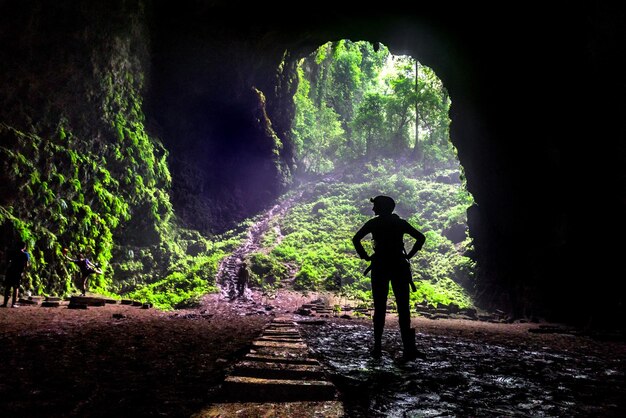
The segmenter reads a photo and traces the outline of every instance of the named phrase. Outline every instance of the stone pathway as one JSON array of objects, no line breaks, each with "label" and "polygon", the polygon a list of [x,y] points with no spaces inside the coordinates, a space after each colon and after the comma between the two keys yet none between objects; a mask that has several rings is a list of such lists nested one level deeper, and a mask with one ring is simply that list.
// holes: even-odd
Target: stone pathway
[{"label": "stone pathway", "polygon": [[248,255],[257,251],[261,248],[261,240],[275,218],[284,216],[300,198],[303,192],[302,191],[297,194],[277,204],[262,214],[256,222],[248,229],[246,238],[239,247],[234,250],[232,254],[224,258],[219,264],[215,280],[216,284],[220,285],[223,298],[232,300],[238,298],[236,287],[237,283],[237,275],[239,264]]},{"label": "stone pathway", "polygon": [[194,418],[256,417],[260,416],[283,417],[344,417],[343,404],[337,400],[337,391],[334,385],[326,379],[318,361],[310,357],[307,346],[301,337],[296,324],[291,317],[275,318],[266,328],[261,336],[253,342],[252,347],[248,354],[235,365],[231,373],[226,377],[219,398],[220,402],[195,415]]}]

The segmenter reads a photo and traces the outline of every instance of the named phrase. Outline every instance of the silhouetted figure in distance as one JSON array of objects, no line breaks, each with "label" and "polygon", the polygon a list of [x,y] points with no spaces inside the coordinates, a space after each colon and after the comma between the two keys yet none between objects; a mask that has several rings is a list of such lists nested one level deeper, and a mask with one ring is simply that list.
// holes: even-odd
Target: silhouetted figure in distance
[{"label": "silhouetted figure in distance", "polygon": [[88,288],[88,280],[90,275],[95,274],[102,274],[101,270],[85,256],[81,253],[78,254],[76,259],[73,259],[66,255],[67,250],[64,248],[63,252],[66,259],[75,263],[79,268],[80,272],[80,276],[77,284],[81,292],[81,296],[85,296]]},{"label": "silhouetted figure in distance", "polygon": [[7,307],[9,299],[11,295],[11,289],[13,290],[12,295],[12,303],[11,307],[18,307],[18,299],[19,289],[23,275],[30,262],[30,254],[26,251],[27,245],[25,242],[20,242],[18,246],[12,250],[9,254],[8,264],[5,276],[5,286],[4,301],[2,307]]},{"label": "silhouetted figure in distance", "polygon": [[245,261],[240,264],[240,266],[237,275],[237,292],[239,297],[244,296],[245,289],[249,280],[249,272]]},{"label": "silhouetted figure in distance", "polygon": [[[371,261],[371,284],[374,303],[374,314],[373,318],[374,334],[374,346],[371,353],[373,357],[378,358],[382,355],[381,348],[381,342],[385,321],[387,301],[390,282],[396,301],[400,330],[404,349],[402,359],[407,360],[414,360],[419,354],[415,345],[415,329],[411,329],[409,299],[412,282],[409,260],[421,249],[425,241],[425,236],[406,221],[392,212],[395,208],[395,202],[390,196],[378,196],[369,200],[373,203],[373,210],[376,216],[365,223],[353,238],[353,244],[360,258]],[[371,232],[374,243],[374,251],[373,255],[368,255],[360,241]],[[408,255],[405,250],[403,238],[406,233],[416,240]]]}]

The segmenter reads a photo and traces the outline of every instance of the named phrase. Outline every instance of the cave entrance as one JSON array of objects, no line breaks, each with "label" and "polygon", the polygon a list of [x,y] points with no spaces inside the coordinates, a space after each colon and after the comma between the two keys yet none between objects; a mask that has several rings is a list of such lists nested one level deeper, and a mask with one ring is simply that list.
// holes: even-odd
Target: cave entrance
[{"label": "cave entrance", "polygon": [[[384,44],[344,39],[326,43],[309,55],[300,59],[297,66],[298,87],[294,97],[295,113],[292,130],[296,159],[296,175],[301,181],[318,182],[325,185],[317,187],[317,202],[312,202],[314,211],[327,217],[329,231],[320,231],[331,235],[341,229],[337,225],[346,223],[334,206],[355,204],[359,216],[349,217],[354,229],[372,215],[369,198],[379,194],[390,195],[397,201],[396,212],[426,234],[427,242],[423,250],[415,257],[413,271],[419,290],[412,295],[416,303],[468,306],[473,305],[468,290],[472,288],[476,264],[468,255],[472,250],[472,243],[468,233],[466,211],[474,202],[465,186],[463,172],[449,135],[451,98],[442,82],[432,70],[411,56],[393,54]],[[368,280],[345,275],[350,289],[367,291]],[[343,215],[350,214],[350,208],[343,207]]]}]

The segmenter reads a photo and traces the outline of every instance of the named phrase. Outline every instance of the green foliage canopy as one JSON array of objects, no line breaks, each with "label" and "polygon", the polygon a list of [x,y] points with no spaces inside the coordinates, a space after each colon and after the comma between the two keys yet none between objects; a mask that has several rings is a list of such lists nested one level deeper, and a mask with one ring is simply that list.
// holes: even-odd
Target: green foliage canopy
[{"label": "green foliage canopy", "polygon": [[296,113],[292,131],[301,172],[326,174],[345,162],[384,156],[395,158],[405,156],[419,164],[422,169],[430,170],[455,167],[456,163],[455,151],[449,140],[449,110],[451,101],[441,81],[430,68],[420,64],[411,57],[393,55],[383,44],[375,48],[370,42],[343,40],[324,44],[312,55],[301,60],[298,69],[298,88],[294,97]]}]

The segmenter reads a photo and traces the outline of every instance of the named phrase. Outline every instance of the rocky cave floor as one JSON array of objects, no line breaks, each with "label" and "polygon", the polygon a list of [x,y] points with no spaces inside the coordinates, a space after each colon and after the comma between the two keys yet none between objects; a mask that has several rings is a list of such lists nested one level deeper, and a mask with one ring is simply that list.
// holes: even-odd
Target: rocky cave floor
[{"label": "rocky cave floor", "polygon": [[[169,312],[117,304],[80,310],[34,306],[0,309],[0,356],[3,366],[0,370],[0,417],[189,417],[217,400],[221,383],[231,367],[249,350],[251,342],[274,316],[292,313],[316,296],[285,292],[269,301],[253,293],[254,303],[224,301],[217,295],[206,296],[199,308]],[[294,316],[313,356],[320,360],[329,378],[337,387],[347,417],[497,417],[619,417],[626,416],[626,342],[602,341],[579,335],[531,332],[538,324],[505,324],[453,319],[434,320],[417,317],[412,322],[417,331],[417,344],[425,358],[407,363],[396,361],[401,344],[394,316],[389,315],[384,338],[384,357],[379,360],[372,360],[368,354],[372,331],[369,319],[317,318]]]}]

